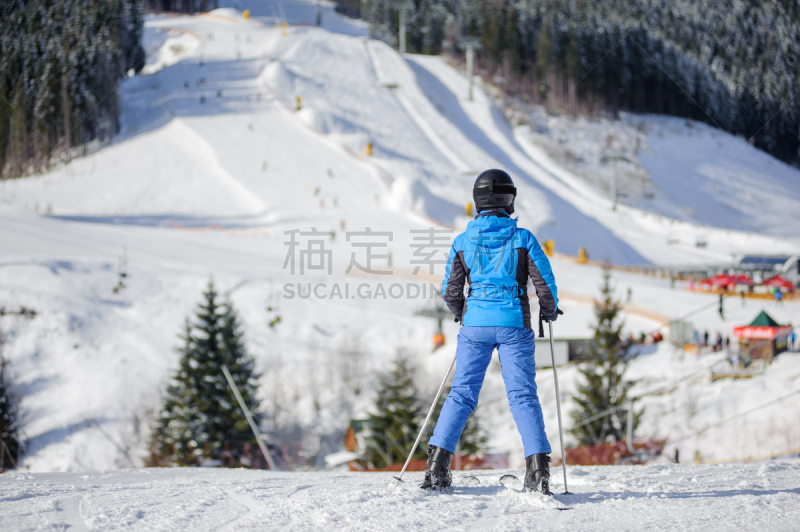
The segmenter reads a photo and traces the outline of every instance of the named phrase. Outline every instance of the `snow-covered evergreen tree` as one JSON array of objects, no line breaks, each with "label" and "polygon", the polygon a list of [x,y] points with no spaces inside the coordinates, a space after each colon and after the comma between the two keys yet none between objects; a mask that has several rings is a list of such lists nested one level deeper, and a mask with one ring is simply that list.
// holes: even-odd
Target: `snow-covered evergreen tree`
[{"label": "snow-covered evergreen tree", "polygon": [[[579,367],[580,380],[573,398],[577,405],[572,415],[574,429],[570,431],[580,445],[591,445],[624,439],[627,431],[628,386],[624,378],[628,363],[627,348],[623,346],[620,336],[623,323],[619,320],[620,302],[615,300],[611,283],[610,268],[605,267],[603,273],[603,283],[601,287],[602,298],[595,302],[595,314],[598,322],[595,328],[594,343],[587,359]],[[634,430],[643,411],[634,414]],[[589,419],[597,416],[594,420],[584,423]]]},{"label": "snow-covered evergreen tree", "polygon": [[[368,415],[369,434],[366,444],[366,461],[374,467],[382,468],[394,463],[401,463],[405,461],[418,434],[424,412],[419,400],[418,390],[414,381],[415,369],[407,355],[401,350],[394,361],[392,369],[381,376],[377,393],[375,412]],[[414,459],[424,459],[428,455],[420,445],[414,455]]]},{"label": "snow-covered evergreen tree", "polygon": [[[181,12],[185,13],[206,12],[219,7],[219,0],[143,0],[146,8],[150,11],[159,12]],[[239,3],[235,5],[241,9],[243,9]]]},{"label": "snow-covered evergreen tree", "polygon": [[258,393],[258,379],[253,358],[246,352],[240,325],[235,311],[230,302],[221,303],[213,282],[209,282],[203,301],[196,312],[194,324],[187,320],[182,338],[183,342],[179,367],[167,389],[166,398],[154,434],[152,463],[164,460],[185,465],[193,465],[205,449],[219,459],[226,444],[235,458],[239,456],[245,443],[256,444],[255,439],[243,413],[221,369],[223,365],[227,366],[244,400],[258,424],[260,420]]},{"label": "snow-covered evergreen tree", "polygon": [[0,465],[0,471],[11,469],[17,465],[22,451],[22,443],[20,439],[20,418],[18,398],[9,379],[7,372],[7,361],[3,354],[3,338],[2,331],[0,331]]}]

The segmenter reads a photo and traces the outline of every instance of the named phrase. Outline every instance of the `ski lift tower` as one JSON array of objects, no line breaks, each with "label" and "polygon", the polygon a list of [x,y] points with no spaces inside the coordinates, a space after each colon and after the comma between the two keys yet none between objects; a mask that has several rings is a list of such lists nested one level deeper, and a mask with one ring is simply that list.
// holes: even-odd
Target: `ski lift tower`
[{"label": "ski lift tower", "polygon": [[443,332],[443,321],[445,318],[450,316],[450,312],[445,308],[441,301],[441,295],[436,300],[433,308],[425,308],[415,312],[414,315],[424,317],[436,319],[437,323],[436,332],[433,337],[433,352],[445,345],[445,336]]},{"label": "ski lift tower", "polygon": [[414,9],[413,3],[409,1],[401,1],[397,6],[399,17],[399,24],[398,22],[399,30],[398,35],[399,39],[398,46],[398,50],[400,54],[406,54],[406,34],[407,14]]},{"label": "ski lift tower", "polygon": [[481,38],[474,36],[466,36],[460,38],[458,41],[459,47],[466,49],[466,63],[468,82],[468,100],[473,101],[473,83],[474,77],[473,72],[474,52],[482,50]]}]

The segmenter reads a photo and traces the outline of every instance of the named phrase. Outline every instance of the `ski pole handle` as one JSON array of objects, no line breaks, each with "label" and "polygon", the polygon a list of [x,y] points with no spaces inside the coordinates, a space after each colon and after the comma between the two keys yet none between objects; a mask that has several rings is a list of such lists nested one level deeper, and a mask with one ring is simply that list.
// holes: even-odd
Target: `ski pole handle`
[{"label": "ski pole handle", "polygon": [[[551,324],[551,320],[546,320],[543,315],[540,308],[539,317],[539,332],[538,337],[540,338],[544,338],[544,334],[543,321],[547,321]],[[556,318],[557,316],[558,315],[564,315],[563,311],[557,308],[556,309]]]}]

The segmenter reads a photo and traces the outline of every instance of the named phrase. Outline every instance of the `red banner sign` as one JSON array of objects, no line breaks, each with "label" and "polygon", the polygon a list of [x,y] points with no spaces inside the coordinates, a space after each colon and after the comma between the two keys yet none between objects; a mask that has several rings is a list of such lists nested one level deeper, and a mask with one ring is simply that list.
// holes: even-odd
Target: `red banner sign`
[{"label": "red banner sign", "polygon": [[755,326],[734,327],[734,336],[739,338],[756,339],[773,339],[791,334],[792,330],[792,327],[786,326],[777,327]]}]

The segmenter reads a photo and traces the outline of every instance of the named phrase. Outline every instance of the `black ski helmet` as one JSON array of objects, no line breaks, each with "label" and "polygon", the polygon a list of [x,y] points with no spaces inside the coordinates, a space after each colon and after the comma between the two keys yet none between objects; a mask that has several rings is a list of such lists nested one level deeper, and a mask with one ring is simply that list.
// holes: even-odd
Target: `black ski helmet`
[{"label": "black ski helmet", "polygon": [[509,214],[514,213],[514,202],[516,194],[516,189],[510,176],[504,171],[497,169],[492,169],[482,172],[478,177],[473,188],[473,198],[477,212],[487,209],[494,208],[505,208]]}]

